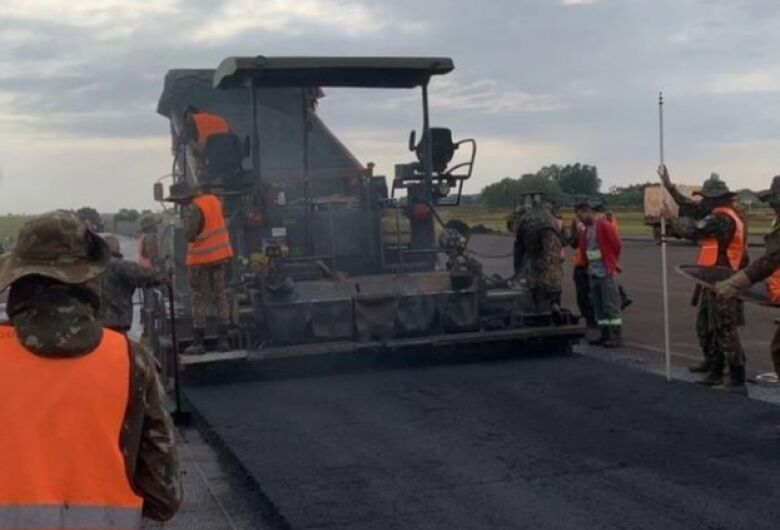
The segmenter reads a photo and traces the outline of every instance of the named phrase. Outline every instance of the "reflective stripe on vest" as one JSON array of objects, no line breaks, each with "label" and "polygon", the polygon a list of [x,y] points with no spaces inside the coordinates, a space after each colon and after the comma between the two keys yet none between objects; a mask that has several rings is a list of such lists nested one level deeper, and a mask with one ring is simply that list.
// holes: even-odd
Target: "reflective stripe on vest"
[{"label": "reflective stripe on vest", "polygon": [[140,528],[141,522],[141,511],[136,508],[118,508],[91,506],[48,505],[46,506],[0,506],[0,529],[4,530],[13,529],[67,529],[71,530],[84,529],[127,529],[132,530]]},{"label": "reflective stripe on vest", "polygon": [[777,269],[767,280],[767,287],[768,293],[770,300],[773,304],[780,304],[780,269]]},{"label": "reflective stripe on vest", "polygon": [[209,137],[215,134],[230,133],[230,126],[226,119],[217,115],[206,113],[197,113],[192,115],[197,131],[197,144],[201,149],[205,148],[206,143]]},{"label": "reflective stripe on vest", "polygon": [[146,234],[142,234],[139,239],[138,244],[138,264],[147,269],[152,269],[153,267],[151,262],[144,254],[144,248],[145,244]]},{"label": "reflective stripe on vest", "polygon": [[26,529],[35,528],[58,529],[135,529],[140,527],[142,498],[133,491],[120,444],[121,433],[130,395],[130,355],[127,340],[123,335],[104,329],[102,341],[94,351],[81,357],[52,359],[33,354],[21,345],[12,326],[0,326],[0,423],[3,427],[0,448],[0,529]]},{"label": "reflective stripe on vest", "polygon": [[[732,208],[724,207],[713,208],[713,213],[717,213],[725,215],[732,219],[735,224],[735,231],[733,236],[726,251],[729,264],[733,270],[738,270],[741,266],[745,250],[746,243],[745,224],[738,215]],[[719,246],[717,238],[706,238],[700,241],[701,249],[697,263],[699,266],[710,267],[717,265],[719,250]]]},{"label": "reflective stripe on vest", "polygon": [[194,242],[188,245],[187,266],[199,266],[215,264],[226,261],[234,256],[223,213],[222,202],[214,195],[203,195],[195,198],[193,202],[200,211],[203,217],[203,229]]}]

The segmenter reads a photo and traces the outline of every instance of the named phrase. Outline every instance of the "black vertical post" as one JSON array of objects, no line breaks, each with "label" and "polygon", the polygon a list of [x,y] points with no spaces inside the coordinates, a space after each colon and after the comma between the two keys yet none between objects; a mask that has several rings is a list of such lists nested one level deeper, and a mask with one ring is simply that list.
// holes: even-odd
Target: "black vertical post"
[{"label": "black vertical post", "polygon": [[427,84],[422,84],[422,91],[423,115],[423,141],[425,148],[424,159],[425,185],[424,196],[427,203],[430,204],[432,197],[432,142],[430,130],[429,110],[428,91]]},{"label": "black vertical post", "polygon": [[307,99],[307,91],[305,87],[301,87],[302,116],[302,130],[303,134],[302,141],[303,184],[306,227],[306,246],[308,254],[313,256],[314,252],[312,243],[311,230],[311,212],[310,195],[309,168],[310,164],[309,157],[309,107]]},{"label": "black vertical post", "polygon": [[252,125],[251,134],[251,138],[252,144],[251,148],[253,172],[254,172],[256,179],[255,185],[259,185],[262,181],[260,163],[260,144],[259,121],[259,112],[258,91],[253,79],[249,82],[250,100]]}]

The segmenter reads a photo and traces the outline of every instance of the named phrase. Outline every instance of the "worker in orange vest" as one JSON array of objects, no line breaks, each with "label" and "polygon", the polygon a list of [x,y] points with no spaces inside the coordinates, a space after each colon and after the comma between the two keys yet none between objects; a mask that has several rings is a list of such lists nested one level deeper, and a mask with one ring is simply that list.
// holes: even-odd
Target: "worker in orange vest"
[{"label": "worker in orange vest", "polygon": [[164,403],[164,394],[153,356],[121,334],[102,327],[97,317],[99,297],[95,282],[109,264],[110,254],[106,244],[72,214],[56,213],[35,218],[21,229],[15,249],[0,258],[0,292],[10,286],[6,311],[11,322],[0,325],[0,447],[0,529],[140,528],[142,515],[160,521],[170,519],[180,506],[182,491],[173,427]]},{"label": "worker in orange vest", "polygon": [[206,165],[205,156],[205,151],[209,138],[215,135],[230,133],[231,129],[228,121],[222,116],[202,111],[190,104],[184,112],[184,126],[182,132],[181,143],[187,147],[186,152],[188,157],[192,156],[190,165],[200,179]]},{"label": "worker in orange vest", "polygon": [[187,185],[172,187],[170,200],[182,203],[184,207],[184,230],[188,245],[186,261],[189,277],[193,324],[193,343],[183,352],[191,356],[206,353],[205,340],[208,306],[216,308],[217,324],[217,351],[224,352],[230,349],[228,335],[230,320],[230,298],[227,286],[227,266],[234,255],[225,218],[221,199],[215,195]]},{"label": "worker in orange vest", "polygon": [[584,319],[589,331],[589,335],[588,339],[594,338],[595,334],[599,330],[591,300],[591,293],[588,269],[588,261],[586,255],[587,250],[585,246],[580,244],[582,237],[586,230],[586,226],[575,217],[572,221],[569,237],[569,244],[574,249],[573,256],[573,278],[576,294],[576,302],[581,315]]},{"label": "worker in orange vest", "polygon": [[[765,254],[759,258],[746,268],[737,272],[728,279],[717,284],[715,290],[717,295],[726,298],[736,296],[741,290],[746,289],[753,284],[766,279],[769,300],[774,304],[780,305],[780,176],[775,176],[770,189],[760,193],[759,198],[763,201],[768,202],[775,212],[776,218],[771,232],[765,236]],[[776,373],[780,379],[780,328],[779,326],[771,342],[771,354]]]},{"label": "worker in orange vest", "polygon": [[[703,290],[699,302],[697,320],[697,333],[704,358],[702,365],[692,367],[692,371],[706,371],[707,375],[699,382],[704,385],[720,387],[743,395],[747,393],[745,382],[745,356],[738,332],[738,326],[744,323],[744,309],[741,301],[734,298],[724,298],[709,290]],[[747,263],[746,241],[747,235],[744,222],[733,206],[735,194],[718,178],[711,178],[705,181],[700,192],[695,193],[702,196],[701,207],[710,213],[700,220],[684,217],[670,220],[671,232],[699,243],[700,251],[697,263],[700,267],[728,267],[735,271],[743,269]],[[661,166],[658,173],[664,181],[670,181],[666,166]],[[729,366],[729,382],[724,385],[724,366],[726,361]]]},{"label": "worker in orange vest", "polygon": [[230,133],[231,129],[229,123],[224,117],[214,114],[202,111],[193,106],[188,106],[185,112],[185,126],[184,130],[186,142],[191,142],[197,147],[198,151],[202,153],[208,140],[212,135]]}]

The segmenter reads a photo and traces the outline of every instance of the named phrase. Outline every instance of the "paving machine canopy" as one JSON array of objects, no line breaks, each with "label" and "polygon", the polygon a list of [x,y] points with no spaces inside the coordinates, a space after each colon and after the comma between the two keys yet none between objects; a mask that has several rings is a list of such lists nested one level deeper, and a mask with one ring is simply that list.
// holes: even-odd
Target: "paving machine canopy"
[{"label": "paving machine canopy", "polygon": [[278,87],[353,87],[376,88],[412,88],[427,85],[431,76],[446,74],[454,70],[454,64],[450,58],[353,57],[258,57],[232,57],[224,59],[214,74],[214,87],[219,89],[253,86]]}]

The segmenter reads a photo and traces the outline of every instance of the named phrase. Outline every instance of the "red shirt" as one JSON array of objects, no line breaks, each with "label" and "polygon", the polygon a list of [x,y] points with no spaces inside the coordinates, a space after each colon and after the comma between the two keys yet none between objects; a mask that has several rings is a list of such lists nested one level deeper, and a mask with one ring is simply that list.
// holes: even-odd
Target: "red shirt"
[{"label": "red shirt", "polygon": [[[613,274],[617,271],[618,267],[622,244],[618,232],[614,225],[605,218],[599,218],[595,223],[596,237],[605,267],[608,274]],[[584,231],[579,234],[578,248],[583,249],[587,249],[587,232]],[[585,266],[587,266],[587,256],[584,256],[585,260]]]}]

